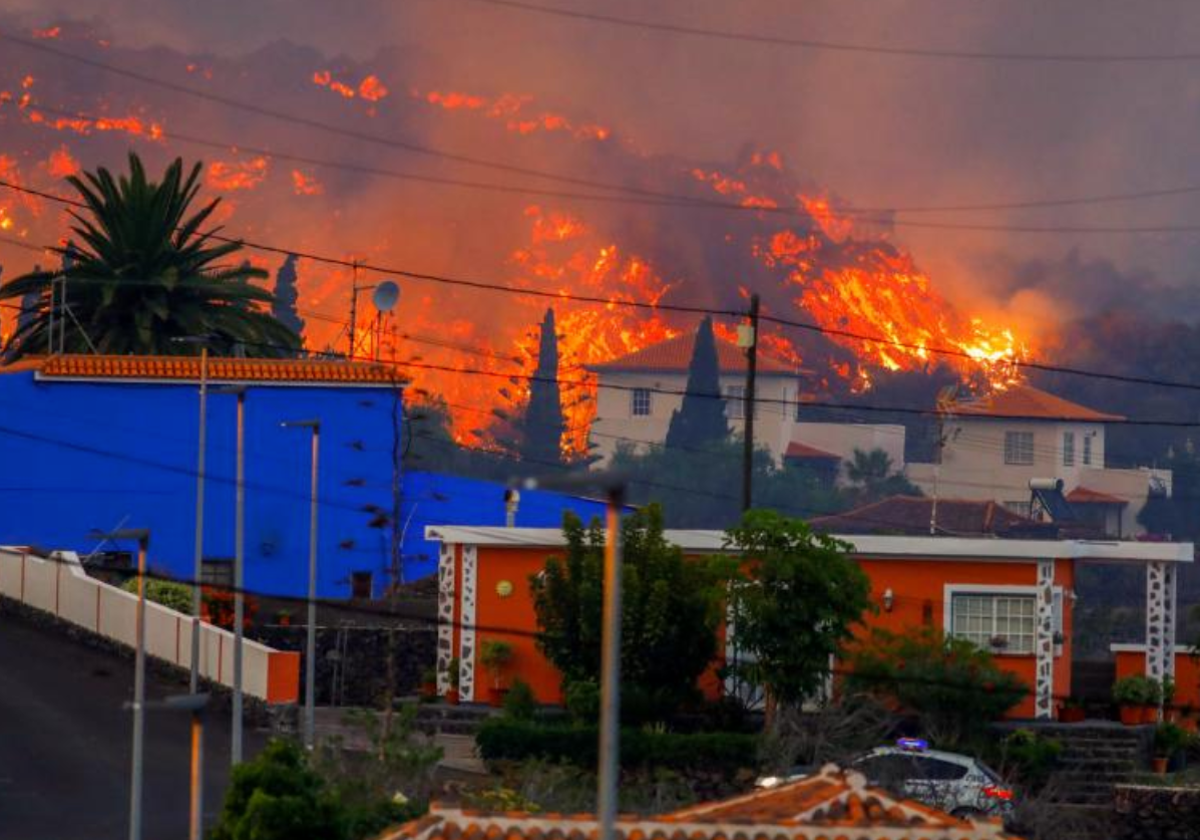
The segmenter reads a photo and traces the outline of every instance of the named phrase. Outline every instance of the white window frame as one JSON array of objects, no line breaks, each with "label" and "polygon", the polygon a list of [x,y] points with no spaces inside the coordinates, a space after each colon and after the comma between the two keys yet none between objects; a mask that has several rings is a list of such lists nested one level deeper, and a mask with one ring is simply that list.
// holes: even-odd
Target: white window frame
[{"label": "white window frame", "polygon": [[1075,464],[1075,440],[1076,436],[1074,431],[1064,431],[1062,438],[1062,464],[1066,467],[1073,467]]},{"label": "white window frame", "polygon": [[[634,388],[630,393],[630,417],[647,417],[652,416],[653,406],[651,389],[647,388]],[[640,400],[644,396],[645,411],[639,411]]]},{"label": "white window frame", "polygon": [[[1004,436],[1003,460],[1006,465],[1029,466],[1034,464],[1034,455],[1035,443],[1033,431],[1013,430],[1006,430]],[[1018,459],[1018,455],[1024,456],[1025,452],[1024,447],[1019,450],[1015,443],[1009,443],[1015,440],[1016,436],[1027,437],[1029,442],[1028,449],[1028,460]]]},{"label": "white window frame", "polygon": [[[726,403],[726,418],[732,420],[745,420],[745,385],[725,385],[721,391]],[[759,416],[757,401],[753,407],[755,419]]]},{"label": "white window frame", "polygon": [[[1034,604],[1032,648],[1028,651],[1015,652],[1005,649],[992,652],[1004,656],[1018,656],[1037,657],[1037,605],[1038,587],[1031,585],[948,584],[943,589],[943,633],[953,637],[953,600],[956,595],[975,596],[1015,596],[1033,598]],[[1054,603],[1059,606],[1054,616],[1052,631],[1058,633],[1062,633],[1063,621],[1063,594],[1061,586],[1053,586]]]},{"label": "white window frame", "polygon": [[1091,467],[1093,450],[1092,441],[1094,435],[1085,433],[1083,437],[1082,458],[1083,465]]}]

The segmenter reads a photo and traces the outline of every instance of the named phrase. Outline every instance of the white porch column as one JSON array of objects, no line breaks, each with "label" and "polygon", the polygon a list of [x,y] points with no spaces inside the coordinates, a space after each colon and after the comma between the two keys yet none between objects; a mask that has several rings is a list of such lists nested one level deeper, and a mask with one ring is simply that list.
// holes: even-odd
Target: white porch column
[{"label": "white porch column", "polygon": [[[1174,575],[1168,563],[1158,561],[1147,564],[1146,581],[1146,648],[1145,675],[1159,682],[1168,673],[1166,652],[1168,632],[1173,639],[1171,645],[1173,649],[1174,587]],[[1167,631],[1170,618],[1171,630]]]},{"label": "white porch column", "polygon": [[459,656],[460,660],[459,692],[461,700],[470,701],[475,700],[474,684],[476,649],[476,632],[475,628],[477,595],[477,546],[465,545],[462,549],[461,627]]},{"label": "white porch column", "polygon": [[453,655],[453,638],[456,610],[456,593],[455,589],[456,565],[456,545],[443,542],[440,546],[438,566],[438,623],[437,646],[437,689],[439,694],[445,694],[451,688],[450,666]]},{"label": "white porch column", "polygon": [[1054,707],[1053,692],[1054,646],[1053,638],[1054,628],[1053,608],[1054,598],[1055,560],[1038,560],[1037,567],[1036,619],[1035,651],[1036,655],[1036,681],[1034,689],[1035,717],[1039,719],[1053,718]]}]

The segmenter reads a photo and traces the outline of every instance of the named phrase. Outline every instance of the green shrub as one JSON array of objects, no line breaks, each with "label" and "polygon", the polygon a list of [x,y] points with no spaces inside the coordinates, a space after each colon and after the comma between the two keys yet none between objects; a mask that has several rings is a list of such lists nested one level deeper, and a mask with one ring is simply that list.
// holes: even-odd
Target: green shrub
[{"label": "green shrub", "polygon": [[1018,729],[1004,738],[1000,745],[1000,755],[998,763],[1008,777],[1028,789],[1039,790],[1046,784],[1057,765],[1063,749],[1061,742],[1044,736],[1028,729]]},{"label": "green shrub", "polygon": [[504,698],[503,705],[504,715],[513,720],[528,721],[533,719],[537,708],[537,703],[530,685],[526,682],[518,678],[513,683]]},{"label": "green shrub", "polygon": [[852,651],[849,657],[850,674],[846,681],[849,692],[873,695],[919,717],[922,728],[931,739],[948,749],[970,746],[983,740],[989,723],[1000,718],[1026,696],[1029,690],[1016,676],[1000,668],[989,653],[964,639],[946,636],[931,627],[899,635],[876,629],[866,642]]},{"label": "green shrub", "polygon": [[[192,615],[193,594],[191,586],[183,583],[153,578],[145,578],[145,595],[146,599],[186,615]],[[133,594],[137,594],[138,588],[138,580],[136,576],[129,579],[122,585],[122,589]]]},{"label": "green shrub", "polygon": [[[637,729],[623,729],[620,736],[620,756],[622,766],[627,768],[652,767],[683,769],[701,767],[730,777],[739,770],[757,766],[758,739],[753,735],[721,732],[687,734]],[[475,737],[481,756],[487,761],[522,761],[535,758],[564,762],[591,769],[597,763],[598,733],[596,727],[526,722],[494,717],[482,724]]]},{"label": "green shrub", "polygon": [[1162,723],[1157,726],[1154,736],[1154,744],[1155,754],[1161,757],[1170,758],[1176,753],[1188,746],[1193,737],[1188,732],[1176,724],[1172,723]]},{"label": "green shrub", "polygon": [[599,718],[600,706],[600,693],[598,683],[592,680],[578,680],[567,683],[564,690],[564,704],[570,716],[576,723],[594,725]]},{"label": "green shrub", "polygon": [[347,836],[339,803],[318,774],[309,767],[307,757],[301,748],[293,742],[276,740],[271,742],[257,758],[234,767],[218,823],[211,833],[212,840],[242,840],[247,837],[256,840],[338,840]]},{"label": "green shrub", "polygon": [[1147,677],[1139,675],[1133,675],[1116,680],[1112,689],[1112,699],[1119,705],[1128,706],[1151,705],[1157,705],[1162,697],[1162,687],[1158,682]]}]

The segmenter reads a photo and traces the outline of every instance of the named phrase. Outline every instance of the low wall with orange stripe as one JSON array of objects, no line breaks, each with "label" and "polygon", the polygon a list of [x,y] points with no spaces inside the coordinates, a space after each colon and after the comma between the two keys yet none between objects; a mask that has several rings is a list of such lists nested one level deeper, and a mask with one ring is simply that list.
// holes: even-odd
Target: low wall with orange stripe
[{"label": "low wall with orange stripe", "polygon": [[[136,638],[136,596],[87,575],[74,552],[62,552],[45,559],[11,549],[0,549],[0,594],[132,648]],[[275,704],[298,703],[300,655],[296,652],[278,651],[255,641],[243,640],[243,688],[247,695]],[[146,605],[146,650],[149,655],[187,670],[191,669],[192,617],[150,601]],[[200,623],[200,674],[218,684],[232,687],[234,633],[206,623]]]}]

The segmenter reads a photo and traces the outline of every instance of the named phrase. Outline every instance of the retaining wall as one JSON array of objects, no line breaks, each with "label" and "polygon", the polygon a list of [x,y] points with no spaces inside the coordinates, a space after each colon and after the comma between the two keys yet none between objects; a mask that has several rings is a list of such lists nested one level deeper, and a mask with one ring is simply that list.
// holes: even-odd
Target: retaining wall
[{"label": "retaining wall", "polygon": [[[136,642],[136,596],[87,575],[74,552],[58,552],[45,559],[12,549],[0,548],[0,594],[131,648]],[[299,698],[299,654],[278,650],[248,639],[243,642],[243,689],[246,694],[272,704],[296,703]],[[190,671],[193,619],[157,603],[146,601],[146,648],[148,655]],[[224,686],[232,686],[234,633],[201,622],[199,671],[202,676]]]}]

